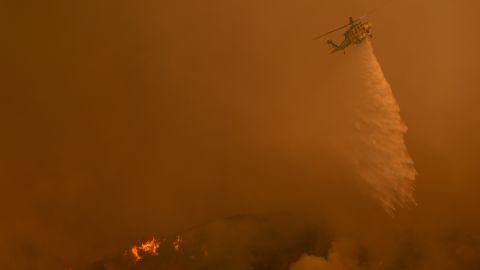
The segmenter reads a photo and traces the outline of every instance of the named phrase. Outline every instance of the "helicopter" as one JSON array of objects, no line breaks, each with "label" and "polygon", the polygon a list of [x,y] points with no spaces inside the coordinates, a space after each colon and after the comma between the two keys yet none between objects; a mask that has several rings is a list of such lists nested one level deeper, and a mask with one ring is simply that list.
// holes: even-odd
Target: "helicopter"
[{"label": "helicopter", "polygon": [[363,42],[367,37],[373,38],[372,31],[372,24],[368,22],[363,22],[358,19],[355,20],[351,17],[349,17],[349,23],[314,38],[313,40],[316,40],[340,30],[344,28],[349,27],[347,31],[344,34],[344,40],[339,44],[337,44],[333,41],[329,39],[327,42],[333,49],[330,52],[330,54],[335,52],[342,51],[345,53],[346,48],[353,44],[359,44]]}]

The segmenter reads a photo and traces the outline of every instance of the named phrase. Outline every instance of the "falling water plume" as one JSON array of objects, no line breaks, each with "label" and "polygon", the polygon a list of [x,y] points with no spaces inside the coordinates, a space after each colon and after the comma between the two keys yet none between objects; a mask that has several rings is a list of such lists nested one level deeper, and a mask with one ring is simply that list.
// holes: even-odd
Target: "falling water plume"
[{"label": "falling water plume", "polygon": [[374,53],[371,42],[367,41],[358,48],[359,65],[358,74],[363,85],[361,95],[358,95],[358,101],[354,107],[355,119],[354,125],[356,134],[351,157],[354,165],[361,179],[366,182],[372,190],[372,196],[378,200],[387,213],[393,215],[396,208],[417,205],[413,196],[415,184],[416,171],[405,144],[404,136],[408,128],[401,118],[399,106],[394,96],[391,88]]}]

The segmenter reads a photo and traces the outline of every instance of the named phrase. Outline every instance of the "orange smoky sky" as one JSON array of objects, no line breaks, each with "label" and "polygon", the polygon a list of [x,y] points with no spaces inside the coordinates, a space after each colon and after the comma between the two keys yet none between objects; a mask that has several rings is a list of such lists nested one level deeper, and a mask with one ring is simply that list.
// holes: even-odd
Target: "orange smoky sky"
[{"label": "orange smoky sky", "polygon": [[[323,224],[336,233],[361,244],[377,256],[404,257],[393,269],[479,269],[480,261],[480,195],[480,90],[479,20],[480,1],[412,1],[348,0],[340,1],[212,1],[56,1],[4,0],[0,3],[0,56],[1,61],[0,114],[0,269],[68,269],[71,265],[82,267],[106,257],[115,256],[155,235],[174,235],[194,226],[225,217],[246,214],[258,215],[288,212],[300,216],[299,222]],[[373,48],[401,109],[401,115],[408,128],[406,144],[418,172],[415,195],[418,206],[401,210],[392,219],[352,180],[354,173],[330,143],[338,137],[349,137],[342,128],[349,120],[348,109],[356,97],[331,86],[337,81],[356,87],[345,67],[356,67],[350,53],[355,47],[348,48],[346,54],[328,55],[329,48],[322,41],[310,42],[311,38],[348,22],[348,16],[358,17],[376,7],[381,7],[364,19],[373,23]],[[340,42],[342,34],[338,32],[330,37]]]}]

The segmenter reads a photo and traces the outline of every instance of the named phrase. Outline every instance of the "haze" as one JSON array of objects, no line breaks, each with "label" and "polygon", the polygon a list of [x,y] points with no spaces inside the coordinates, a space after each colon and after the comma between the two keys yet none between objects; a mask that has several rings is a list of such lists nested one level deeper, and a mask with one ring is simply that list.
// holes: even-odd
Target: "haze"
[{"label": "haze", "polygon": [[[326,226],[334,234],[331,251],[366,248],[374,258],[384,258],[391,269],[478,269],[480,264],[479,169],[480,153],[479,52],[476,48],[479,40],[477,13],[480,3],[469,1],[393,1],[384,5],[379,1],[163,1],[42,1],[2,0],[0,4],[1,59],[0,208],[3,214],[0,224],[0,269],[67,269],[72,266],[84,266],[107,257],[120,255],[132,245],[159,233],[167,235],[215,220],[238,215],[293,214],[298,222]],[[358,17],[377,6],[383,6],[366,18],[373,23],[373,48],[400,107],[400,113],[407,126],[406,145],[417,169],[415,198],[419,206],[397,210],[394,217],[389,216],[356,179],[357,175],[344,158],[349,149],[344,142],[355,138],[347,131],[353,117],[349,108],[358,101],[351,91],[357,86],[354,71],[358,69],[353,57],[356,47],[348,48],[346,54],[327,55],[329,50],[323,41],[310,42],[311,38],[348,22],[348,16]],[[324,269],[351,269],[332,264]],[[342,38],[341,32],[331,36],[338,41]],[[350,87],[338,89],[338,81]]]}]

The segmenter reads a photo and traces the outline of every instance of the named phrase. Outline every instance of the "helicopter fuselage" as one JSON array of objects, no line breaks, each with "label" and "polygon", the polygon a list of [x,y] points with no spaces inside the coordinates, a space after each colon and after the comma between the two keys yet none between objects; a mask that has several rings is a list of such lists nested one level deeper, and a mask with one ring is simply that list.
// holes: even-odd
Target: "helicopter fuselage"
[{"label": "helicopter fuselage", "polygon": [[359,23],[352,25],[350,29],[344,33],[345,38],[349,40],[353,43],[358,44],[362,42],[366,37],[372,36],[371,30],[372,26],[371,23],[366,22],[364,23]]},{"label": "helicopter fuselage", "polygon": [[359,44],[368,37],[372,37],[372,24],[368,22],[355,22],[352,20],[350,20],[350,27],[344,34],[344,39],[340,45],[335,44],[333,41],[329,40],[326,42],[333,47],[332,53],[345,49],[352,44]]}]

